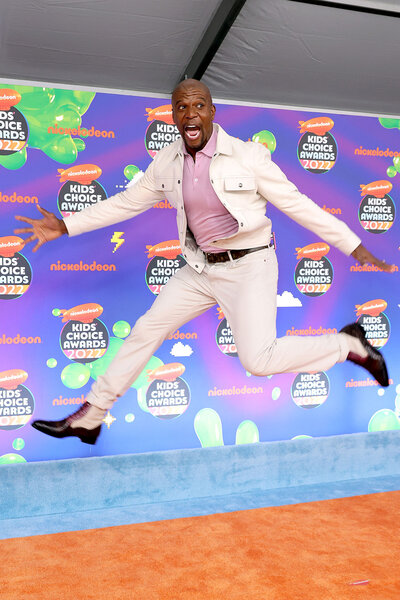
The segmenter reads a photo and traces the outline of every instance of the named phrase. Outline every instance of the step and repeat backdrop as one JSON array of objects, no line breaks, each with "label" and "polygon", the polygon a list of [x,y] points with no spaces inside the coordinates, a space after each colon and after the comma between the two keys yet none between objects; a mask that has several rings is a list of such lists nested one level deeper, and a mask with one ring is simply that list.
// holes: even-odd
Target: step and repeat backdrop
[{"label": "step and repeat backdrop", "polygon": [[[384,390],[362,369],[350,363],[337,365],[327,372],[277,375],[270,377],[254,377],[241,366],[230,327],[218,306],[169,335],[125,396],[107,413],[98,443],[93,448],[74,438],[58,440],[42,435],[29,425],[36,418],[59,420],[79,408],[93,381],[104,372],[139,316],[147,310],[169,278],[185,264],[177,236],[174,210],[165,199],[133,220],[71,239],[66,236],[33,252],[13,230],[20,226],[14,215],[39,217],[38,205],[63,218],[131,186],[151,162],[158,151],[180,137],[172,119],[169,99],[0,83],[0,464],[79,457],[249,443],[400,428],[400,290],[398,267],[392,275],[354,262],[268,205],[267,212],[273,222],[275,243],[280,269],[277,327],[279,336],[334,334],[344,325],[358,319],[372,344],[386,355],[392,384]],[[299,188],[327,211],[344,221],[360,236],[368,249],[388,262],[399,264],[400,119],[392,119],[217,103],[216,120],[230,135],[268,145],[273,159]]]}]

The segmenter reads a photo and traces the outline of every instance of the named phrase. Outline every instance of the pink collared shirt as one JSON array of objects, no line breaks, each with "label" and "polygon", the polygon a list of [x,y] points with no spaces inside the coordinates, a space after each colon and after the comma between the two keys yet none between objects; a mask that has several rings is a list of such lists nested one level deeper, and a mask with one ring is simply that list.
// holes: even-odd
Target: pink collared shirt
[{"label": "pink collared shirt", "polygon": [[216,148],[217,136],[217,131],[214,127],[213,134],[204,148],[196,153],[196,162],[184,147],[184,159],[182,189],[185,209],[188,225],[196,240],[198,246],[205,252],[217,252],[222,250],[209,243],[235,235],[238,229],[238,223],[222,204],[215,192],[210,181],[209,173],[210,163]]}]

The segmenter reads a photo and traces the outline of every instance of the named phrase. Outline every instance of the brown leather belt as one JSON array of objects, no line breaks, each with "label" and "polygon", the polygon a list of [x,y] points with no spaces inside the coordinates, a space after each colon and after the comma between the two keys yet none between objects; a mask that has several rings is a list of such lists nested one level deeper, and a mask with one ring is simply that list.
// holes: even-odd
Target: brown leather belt
[{"label": "brown leather belt", "polygon": [[207,263],[215,263],[226,262],[231,260],[235,260],[244,256],[247,254],[254,252],[271,247],[273,244],[272,242],[269,244],[264,246],[247,249],[233,250],[229,250],[224,252],[212,253],[204,253]]}]

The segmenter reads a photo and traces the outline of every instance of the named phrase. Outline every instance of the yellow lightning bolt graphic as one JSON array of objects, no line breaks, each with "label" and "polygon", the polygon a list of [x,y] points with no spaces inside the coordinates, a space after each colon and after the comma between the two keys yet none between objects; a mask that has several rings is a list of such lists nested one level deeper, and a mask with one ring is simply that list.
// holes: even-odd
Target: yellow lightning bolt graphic
[{"label": "yellow lightning bolt graphic", "polygon": [[114,233],[110,241],[116,244],[115,248],[113,249],[113,253],[126,241],[120,237],[125,233],[123,232],[114,232]]}]

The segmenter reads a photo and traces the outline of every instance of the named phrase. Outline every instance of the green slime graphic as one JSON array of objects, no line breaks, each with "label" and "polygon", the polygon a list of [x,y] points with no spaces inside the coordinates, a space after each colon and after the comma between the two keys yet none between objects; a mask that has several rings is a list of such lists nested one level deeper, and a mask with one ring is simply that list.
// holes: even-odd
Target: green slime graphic
[{"label": "green slime graphic", "polygon": [[312,438],[312,436],[306,435],[297,435],[292,438],[292,440],[303,439],[307,439]]},{"label": "green slime graphic", "polygon": [[119,338],[124,338],[128,336],[131,330],[131,326],[130,325],[127,321],[121,320],[114,323],[112,330],[115,336]]},{"label": "green slime graphic", "polygon": [[133,178],[140,170],[137,166],[133,165],[127,165],[124,169],[124,175],[130,182]]},{"label": "green slime graphic", "polygon": [[395,156],[393,159],[393,164],[397,172],[400,172],[400,156]]},{"label": "green slime graphic", "polygon": [[279,399],[281,393],[281,389],[278,387],[274,387],[272,391],[272,392],[271,396],[273,401],[275,401]]},{"label": "green slime graphic", "polygon": [[379,118],[379,121],[381,125],[385,128],[391,129],[394,128],[400,128],[400,119],[396,118]]},{"label": "green slime graphic", "polygon": [[194,427],[196,434],[200,441],[202,447],[209,447],[222,446],[224,445],[221,420],[219,414],[214,410],[210,408],[202,408],[196,415],[194,421]]},{"label": "green slime graphic", "polygon": [[386,171],[388,176],[392,178],[393,177],[397,175],[397,170],[395,166],[389,166]]},{"label": "green slime graphic", "polygon": [[86,365],[79,363],[73,363],[66,366],[61,373],[61,379],[65,386],[71,389],[77,389],[83,387],[88,381],[90,377],[90,369]]},{"label": "green slime graphic", "polygon": [[[21,100],[15,107],[24,115],[29,127],[28,147],[42,150],[48,156],[59,163],[68,165],[76,160],[79,152],[85,148],[85,142],[79,138],[73,139],[70,134],[49,133],[49,127],[54,129],[56,125],[63,128],[78,129],[82,121],[82,116],[88,109],[95,96],[94,92],[16,85],[7,85],[2,88],[15,90],[21,94]],[[22,151],[6,156],[0,156],[0,164],[9,169],[17,169],[22,167],[27,160],[26,145]]]},{"label": "green slime graphic", "polygon": [[252,137],[252,141],[266,145],[269,150],[270,150],[271,154],[275,151],[276,147],[276,139],[273,133],[267,130],[263,130],[254,134]]},{"label": "green slime graphic", "polygon": [[394,411],[387,409],[381,409],[374,414],[371,418],[368,425],[368,431],[371,432],[377,431],[396,430],[400,430],[400,421],[397,417]]},{"label": "green slime graphic", "polygon": [[15,450],[19,450],[18,451],[23,449],[25,445],[25,440],[24,442],[23,438],[17,438],[13,441],[12,445]]},{"label": "green slime graphic", "polygon": [[258,429],[256,425],[253,421],[249,420],[244,420],[246,421],[241,422],[238,427],[236,433],[236,445],[255,443],[259,442],[259,433]]},{"label": "green slime graphic", "polygon": [[46,365],[50,368],[55,368],[57,365],[57,360],[54,358],[49,358],[46,363]]},{"label": "green slime graphic", "polygon": [[25,463],[27,462],[25,458],[20,455],[12,453],[9,453],[4,455],[0,456],[0,465],[10,464]]}]

